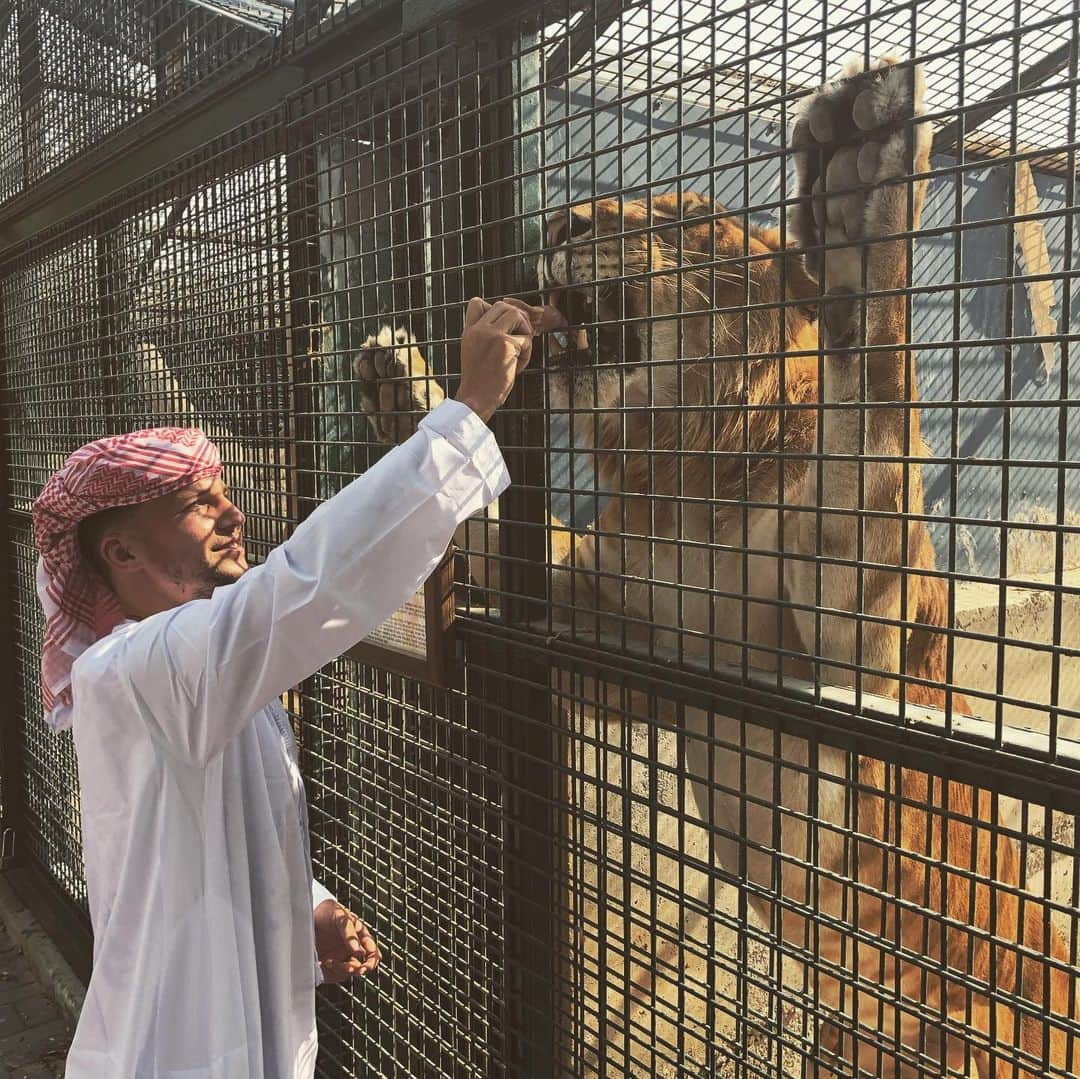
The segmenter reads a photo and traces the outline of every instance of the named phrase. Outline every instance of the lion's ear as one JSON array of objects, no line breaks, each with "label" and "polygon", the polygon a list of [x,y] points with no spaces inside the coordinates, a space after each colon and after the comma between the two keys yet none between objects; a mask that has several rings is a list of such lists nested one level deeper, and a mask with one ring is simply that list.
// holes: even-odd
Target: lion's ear
[{"label": "lion's ear", "polygon": [[692,192],[684,194],[681,208],[683,218],[689,218],[707,216],[717,212],[722,212],[722,207],[707,197],[699,193]]}]

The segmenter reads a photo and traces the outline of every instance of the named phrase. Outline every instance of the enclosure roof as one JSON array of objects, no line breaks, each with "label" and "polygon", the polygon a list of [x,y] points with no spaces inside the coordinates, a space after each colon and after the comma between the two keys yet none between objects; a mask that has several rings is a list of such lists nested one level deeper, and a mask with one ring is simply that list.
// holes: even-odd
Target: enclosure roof
[{"label": "enclosure roof", "polygon": [[600,0],[582,15],[572,16],[569,26],[585,28],[591,10],[597,11],[594,42],[579,67],[592,68],[599,82],[614,75],[621,86],[635,86],[714,110],[742,109],[780,119],[781,104],[835,74],[849,56],[893,54],[921,57],[927,83],[927,108],[939,127],[1018,81],[1026,71],[1056,53],[1061,57],[1055,72],[990,117],[967,124],[969,149],[979,144],[1000,153],[1037,149],[1063,150],[1076,141],[1076,58],[1069,53],[1078,15],[1071,0],[1024,0],[1018,29],[1016,0],[930,0],[901,4],[868,4],[863,0],[791,0],[787,3],[727,2],[717,11],[712,0],[686,0],[670,5],[656,0],[625,6],[606,5],[611,14],[605,21]]},{"label": "enclosure roof", "polygon": [[272,33],[279,31],[294,9],[294,0],[188,0],[188,2],[253,28]]}]

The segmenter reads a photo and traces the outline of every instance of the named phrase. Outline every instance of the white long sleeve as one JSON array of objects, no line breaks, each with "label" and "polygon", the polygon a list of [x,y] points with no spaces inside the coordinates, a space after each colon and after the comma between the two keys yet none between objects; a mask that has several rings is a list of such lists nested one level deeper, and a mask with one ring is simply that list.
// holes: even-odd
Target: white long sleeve
[{"label": "white long sleeve", "polygon": [[109,667],[138,699],[139,712],[160,726],[155,733],[182,759],[197,766],[212,758],[267,701],[307,677],[366,636],[404,603],[433,571],[459,523],[494,500],[510,482],[501,454],[489,429],[466,405],[447,400],[423,420],[417,433],[310,515],[286,542],[234,584],[216,589],[212,596],[148,618],[118,640]]},{"label": "white long sleeve", "polygon": [[336,901],[336,896],[320,882],[314,878],[312,880],[312,909],[313,911],[323,902],[329,899]]}]

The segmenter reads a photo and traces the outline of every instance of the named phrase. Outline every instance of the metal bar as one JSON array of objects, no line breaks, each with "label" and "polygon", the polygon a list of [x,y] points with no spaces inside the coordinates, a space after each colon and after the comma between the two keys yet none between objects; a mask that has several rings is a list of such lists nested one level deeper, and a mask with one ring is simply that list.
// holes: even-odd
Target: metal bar
[{"label": "metal bar", "polygon": [[983,102],[975,106],[965,108],[963,120],[956,119],[934,133],[933,153],[948,153],[955,150],[962,126],[965,140],[971,137],[981,125],[1006,108],[1019,96],[1036,88],[1052,76],[1066,69],[1069,63],[1071,44],[1066,43],[1041,58],[1020,72],[1015,79],[1009,79],[985,98]]},{"label": "metal bar", "polygon": [[[13,201],[0,219],[0,259],[17,246],[59,222],[85,212],[103,199],[130,186],[133,179],[163,169],[199,147],[272,108],[304,82],[301,69],[283,65],[239,86],[223,100],[219,99],[172,128],[148,138],[143,133],[130,139],[134,145],[125,145],[132,132],[125,131],[122,146],[111,146],[110,160],[88,175],[84,167],[76,166],[55,173],[29,197],[23,196]],[[39,201],[38,194],[43,186],[56,192]]]},{"label": "metal bar", "polygon": [[40,6],[58,19],[62,19],[73,28],[106,46],[114,48],[132,60],[141,61],[146,58],[140,49],[132,49],[132,43],[124,39],[95,18],[92,9],[88,11],[84,5],[77,3],[69,3],[65,0],[39,0]]},{"label": "metal bar", "polygon": [[44,133],[41,97],[42,83],[39,18],[40,9],[35,0],[28,0],[18,4],[18,75],[21,122],[24,184],[28,186],[37,178],[43,167]]},{"label": "metal bar", "polygon": [[459,613],[455,621],[456,633],[474,646],[494,638],[527,654],[538,666],[601,679],[614,675],[629,686],[691,707],[722,711],[731,708],[751,724],[868,755],[900,765],[980,785],[992,775],[1003,793],[1015,798],[1043,800],[1063,813],[1080,813],[1080,751],[1072,758],[1045,739],[1026,740],[1017,736],[1011,749],[1001,746],[993,724],[979,721],[947,727],[944,718],[919,722],[865,696],[857,709],[847,693],[814,701],[821,694],[808,682],[797,696],[798,680],[787,679],[782,693],[770,682],[745,682],[734,669],[729,676],[693,672],[675,664],[576,641],[565,637]]},{"label": "metal bar", "polygon": [[581,18],[570,33],[551,50],[545,60],[545,80],[551,82],[561,80],[574,73],[574,69],[593,49],[596,41],[600,39],[621,16],[626,8],[625,0],[594,0],[593,3],[578,9],[581,13]]},{"label": "metal bar", "polygon": [[[543,667],[526,663],[523,680],[508,678],[519,662],[504,649],[476,657],[479,664],[489,662],[504,675],[491,686],[511,712],[534,720],[508,728],[504,770],[512,791],[508,812],[507,889],[508,1007],[511,1070],[520,1075],[543,1076],[558,1073],[555,989],[561,956],[554,911],[558,908],[553,769],[559,747],[546,721],[552,707]],[[518,270],[521,239],[517,223],[523,209],[534,214],[540,211],[535,195],[523,207],[517,186],[499,179],[535,170],[538,161],[522,143],[520,126],[531,127],[534,121],[522,113],[522,97],[539,85],[538,52],[525,52],[529,23],[506,26],[492,42],[485,79],[491,102],[481,104],[480,184],[491,192],[482,202],[481,219],[496,222],[492,287],[495,295],[519,293],[524,283]],[[520,380],[509,402],[496,416],[496,430],[510,471],[521,480],[500,499],[499,552],[507,582],[507,617],[514,625],[542,615],[547,605],[546,541],[544,531],[527,525],[546,524],[546,437],[541,380],[526,376]]]},{"label": "metal bar", "polygon": [[[57,90],[64,92],[86,97],[94,97],[106,100],[122,101],[133,104],[148,105],[152,102],[152,97],[125,93],[117,90],[104,89],[88,86],[80,86],[73,83],[49,79],[44,81],[42,86],[46,89]],[[0,29],[0,40],[4,30]]]},{"label": "metal bar", "polygon": [[[209,0],[187,0],[185,1],[210,12],[219,17],[265,34],[274,34],[279,28],[268,20],[264,21],[253,17],[241,10],[232,8],[226,3]],[[284,22],[286,8],[283,5],[280,11]]]},{"label": "metal bar", "polygon": [[104,397],[111,407],[110,428],[115,430],[121,422],[121,415],[117,406],[122,398],[122,393],[116,363],[120,349],[118,340],[119,324],[122,314],[120,299],[121,291],[121,269],[119,265],[117,236],[107,220],[99,223],[95,236],[97,301],[99,309],[98,350],[99,373]]},{"label": "metal bar", "polygon": [[[0,740],[0,861],[5,867],[18,864],[24,859],[21,844],[24,813],[25,779],[23,768],[21,727],[25,718],[16,714],[13,703],[19,700],[14,619],[12,615],[14,594],[10,575],[15,562],[9,522],[12,502],[9,469],[13,455],[8,429],[11,404],[4,377],[0,376],[0,560],[4,568],[0,575],[0,611],[5,613],[0,619],[0,694],[12,705]],[[3,330],[5,316],[4,305],[0,303],[0,369],[7,361]]]}]

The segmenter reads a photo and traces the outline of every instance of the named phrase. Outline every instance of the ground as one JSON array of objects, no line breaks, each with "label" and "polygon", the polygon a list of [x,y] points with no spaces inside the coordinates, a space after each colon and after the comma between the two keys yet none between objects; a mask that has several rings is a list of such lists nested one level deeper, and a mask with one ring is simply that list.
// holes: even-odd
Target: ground
[{"label": "ground", "polygon": [[71,1025],[35,978],[31,968],[0,924],[0,1079],[51,1079],[64,1076],[64,1061],[73,1031]]}]

